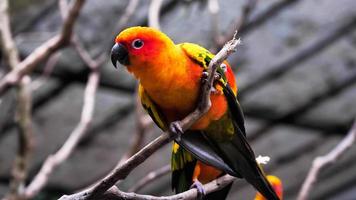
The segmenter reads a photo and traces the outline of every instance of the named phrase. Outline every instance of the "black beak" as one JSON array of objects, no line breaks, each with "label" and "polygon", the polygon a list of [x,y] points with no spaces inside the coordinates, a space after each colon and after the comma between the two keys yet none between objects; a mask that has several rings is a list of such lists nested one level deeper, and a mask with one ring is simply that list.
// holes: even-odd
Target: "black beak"
[{"label": "black beak", "polygon": [[112,47],[111,54],[111,60],[115,68],[117,68],[117,62],[119,62],[123,65],[129,65],[129,61],[128,52],[125,46],[119,43],[117,43]]}]

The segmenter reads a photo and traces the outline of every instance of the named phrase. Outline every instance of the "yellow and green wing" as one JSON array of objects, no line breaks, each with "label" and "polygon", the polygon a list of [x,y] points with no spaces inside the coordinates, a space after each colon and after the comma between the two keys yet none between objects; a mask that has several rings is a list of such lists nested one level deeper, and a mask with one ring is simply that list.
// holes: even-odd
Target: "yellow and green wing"
[{"label": "yellow and green wing", "polygon": [[[212,136],[217,135],[225,135],[231,130],[231,126],[227,126],[224,132],[215,128],[209,128],[203,131],[199,134],[183,134],[180,145],[190,152],[200,160],[225,172],[231,175],[244,178],[268,199],[278,199],[278,197],[264,175],[262,171],[256,162],[254,153],[247,140],[245,131],[243,114],[235,94],[227,81],[225,74],[226,70],[223,69],[223,66],[220,66],[217,71],[221,75],[221,79],[217,83],[223,87],[223,92],[228,105],[228,113],[230,121],[233,125],[233,133],[232,137],[229,136],[227,140],[223,141],[219,141]],[[191,59],[196,62],[206,70],[214,55],[199,45],[188,43],[184,43],[179,45]],[[221,123],[226,124],[226,120],[220,120],[215,123]],[[197,135],[201,138],[194,139]]]},{"label": "yellow and green wing", "polygon": [[143,107],[150,116],[157,126],[164,131],[166,131],[168,126],[167,126],[165,118],[159,109],[159,108],[151,99],[144,89],[140,83],[138,90],[138,94],[141,100],[141,103]]},{"label": "yellow and green wing", "polygon": [[[205,48],[193,43],[183,43],[178,45],[183,49],[187,56],[191,58],[192,60],[196,62],[202,67],[206,70],[208,69],[208,66],[210,62],[213,58],[215,56],[211,52],[206,49]],[[221,75],[221,79],[218,81],[224,85],[228,84],[227,83],[227,80],[225,75],[225,71],[226,71],[221,65],[217,70],[217,72]]]},{"label": "yellow and green wing", "polygon": [[[196,160],[189,152],[182,148],[174,141],[172,149],[171,163],[172,177],[172,188],[178,193],[182,192],[188,189],[192,183],[192,175],[194,171]],[[139,85],[139,94],[141,101],[143,107],[150,116],[155,123],[160,128],[164,131],[166,131],[168,126],[165,118],[163,114],[158,107],[152,100],[141,85]]]}]

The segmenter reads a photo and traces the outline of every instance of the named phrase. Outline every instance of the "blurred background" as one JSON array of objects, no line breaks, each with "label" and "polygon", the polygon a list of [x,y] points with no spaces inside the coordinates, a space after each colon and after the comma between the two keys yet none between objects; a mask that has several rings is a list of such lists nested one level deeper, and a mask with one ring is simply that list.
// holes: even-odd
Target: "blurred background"
[{"label": "blurred background", "polygon": [[[327,153],[346,135],[356,115],[356,0],[258,0],[238,32],[243,42],[229,59],[235,73],[240,92],[239,98],[246,116],[247,135],[256,154],[271,156],[271,160],[265,167],[267,173],[279,176],[284,183],[285,199],[295,199],[314,158]],[[135,110],[136,104],[134,79],[123,68],[115,69],[108,59],[100,69],[101,78],[97,93],[93,120],[89,130],[68,159],[55,169],[48,183],[34,199],[54,199],[92,184],[107,174],[127,151],[135,138],[136,126]],[[31,73],[33,96],[33,123],[34,143],[27,182],[31,181],[47,157],[58,150],[79,122],[83,101],[83,93],[90,70],[71,45],[55,54],[53,65],[43,62]],[[209,6],[209,1],[185,0],[164,0],[160,13],[160,28],[176,42],[194,42],[213,50],[219,49],[225,40],[230,39],[231,29],[242,16],[248,0],[221,0]],[[105,52],[109,53],[114,36],[123,28],[136,25],[148,26],[149,0],[141,0],[126,23],[114,34],[115,27],[129,5],[129,0],[115,1],[86,0],[75,27],[77,38],[93,57]],[[61,30],[62,20],[56,0],[10,0],[11,27],[21,58],[25,58],[37,47]],[[323,170],[317,183],[311,192],[310,199],[328,199],[349,200],[356,199],[356,144],[333,165]],[[15,111],[15,90],[11,89],[1,96],[0,107],[0,198],[8,192],[12,169],[18,143],[14,119]],[[131,173],[127,179],[119,184],[119,188],[126,191],[151,171],[169,164],[171,145],[166,145]],[[170,187],[170,175],[166,174],[137,192],[144,194],[164,195],[172,194]],[[235,182],[228,199],[253,199],[256,191],[244,181],[240,180]],[[145,144],[162,133],[155,126],[144,132]],[[8,71],[1,60],[0,78]],[[217,15],[210,11],[219,8]]]}]

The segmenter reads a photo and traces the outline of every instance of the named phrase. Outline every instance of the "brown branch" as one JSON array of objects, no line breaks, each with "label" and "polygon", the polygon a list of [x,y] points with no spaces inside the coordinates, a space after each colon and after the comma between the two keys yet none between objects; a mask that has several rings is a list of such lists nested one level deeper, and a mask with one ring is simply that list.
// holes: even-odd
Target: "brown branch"
[{"label": "brown branch", "polygon": [[47,41],[37,48],[28,56],[22,62],[17,65],[15,69],[5,75],[0,81],[0,96],[13,85],[18,84],[23,76],[29,73],[42,61],[46,59],[55,52],[59,49],[67,46],[70,42],[74,24],[78,16],[82,6],[86,0],[76,0],[73,5],[70,9],[62,27],[61,33],[55,36]]},{"label": "brown branch", "polygon": [[[13,199],[18,199],[22,193],[22,189],[25,183],[26,178],[27,178],[29,162],[32,150],[32,122],[31,111],[32,101],[30,85],[31,80],[29,76],[25,76],[20,82],[19,86],[17,89],[17,103],[16,120],[18,127],[18,148],[12,172],[12,177],[10,183],[10,193],[4,198]],[[12,36],[8,11],[8,0],[4,0],[0,2],[0,36],[2,47],[4,51],[5,58],[8,64],[12,70],[16,68],[19,63],[19,58],[18,51]]]},{"label": "brown branch", "polygon": [[355,143],[356,137],[356,120],[348,133],[342,141],[327,154],[323,156],[316,157],[313,162],[310,170],[304,182],[300,191],[297,199],[300,200],[305,200],[307,199],[314,184],[317,180],[318,176],[321,171],[321,170],[334,163]]},{"label": "brown branch", "polygon": [[[194,188],[178,194],[169,196],[164,196],[160,197],[149,195],[144,195],[133,193],[128,193],[120,191],[116,186],[113,186],[100,196],[97,197],[98,200],[110,199],[111,200],[124,200],[122,199],[129,200],[193,200],[197,198],[197,190]],[[217,191],[223,188],[230,183],[236,179],[236,178],[229,175],[225,175],[208,183],[203,186],[207,194]],[[85,200],[85,193],[77,193],[69,196],[65,195],[58,200]]]},{"label": "brown branch", "polygon": [[170,165],[166,165],[156,170],[149,173],[143,178],[128,190],[130,192],[136,192],[140,190],[149,183],[167,174],[172,171],[171,170]]},{"label": "brown branch", "polygon": [[[172,131],[168,131],[163,134],[147,145],[142,149],[130,158],[120,166],[115,169],[106,177],[98,183],[93,187],[89,189],[71,196],[67,196],[63,199],[76,199],[79,195],[80,199],[96,199],[102,195],[118,181],[126,178],[131,171],[136,167],[142,163],[150,156],[160,148],[174,139],[175,135]],[[231,41],[229,41],[217,55],[210,61],[208,71],[209,75],[207,80],[202,86],[201,100],[199,104],[196,109],[182,120],[177,122],[182,128],[184,132],[191,127],[196,121],[208,111],[211,105],[210,98],[211,89],[213,84],[215,74],[217,69],[221,64],[230,54],[234,52],[240,40],[239,40],[234,37]]]},{"label": "brown branch", "polygon": [[[74,35],[72,40],[72,44],[78,53],[81,58],[87,65],[91,69],[84,94],[84,104],[82,110],[81,120],[60,149],[53,155],[50,155],[43,164],[41,169],[26,189],[25,194],[26,198],[32,198],[45,186],[48,181],[49,177],[56,167],[65,161],[72,153],[82,137],[88,130],[92,121],[94,111],[95,101],[95,97],[98,86],[99,85],[100,75],[98,68],[102,65],[104,61],[104,57],[99,57],[98,59],[94,60],[90,57],[89,53],[83,48]],[[69,13],[67,10],[68,6],[65,0],[59,1],[62,17],[64,17]]]},{"label": "brown branch", "polygon": [[61,53],[57,51],[56,53],[52,54],[52,55],[47,61],[43,69],[43,71],[41,75],[33,81],[32,80],[31,87],[32,91],[36,90],[39,88],[48,80],[52,73],[59,60]]},{"label": "brown branch", "polygon": [[3,49],[6,62],[11,67],[9,68],[14,68],[18,65],[19,61],[19,58],[18,51],[12,36],[10,25],[8,1],[4,0],[0,2],[0,36],[2,48]]},{"label": "brown branch", "polygon": [[[149,195],[141,195],[133,193],[129,193],[121,192],[119,189],[117,192],[118,196],[122,198],[122,199],[131,200],[193,200],[197,199],[197,190],[194,188],[187,191],[178,194],[165,197],[157,197]],[[208,183],[203,186],[206,193],[207,194],[217,191],[223,188],[227,185],[229,184],[236,179],[236,178],[229,175],[225,175]]]},{"label": "brown branch", "polygon": [[79,123],[70,135],[69,137],[60,149],[54,154],[49,156],[44,163],[41,169],[26,189],[25,194],[26,198],[32,198],[44,187],[48,180],[49,176],[57,166],[65,161],[70,155],[82,137],[88,130],[90,126],[92,119],[94,108],[95,100],[95,96],[99,81],[100,75],[98,71],[93,71],[89,76],[85,91],[84,98],[84,106],[83,104],[81,119]]},{"label": "brown branch", "polygon": [[79,56],[89,68],[93,71],[98,70],[98,69],[107,59],[107,55],[104,54],[104,53],[100,55],[95,59],[93,59],[90,55],[87,50],[85,50],[81,43],[78,40],[77,36],[75,35],[74,34],[72,41],[72,43],[76,51],[79,55]]},{"label": "brown branch", "polygon": [[29,76],[24,76],[19,85],[17,95],[17,110],[16,115],[18,126],[18,132],[19,130],[18,139],[18,146],[17,155],[15,159],[14,166],[12,172],[12,178],[10,184],[10,196],[8,196],[8,199],[19,199],[23,192],[23,186],[24,188],[26,177],[27,179],[30,158],[32,154],[33,141],[32,124],[31,110],[32,104],[31,88],[30,87],[31,80]]},{"label": "brown branch", "polygon": [[162,6],[163,0],[151,0],[150,7],[149,5],[148,22],[149,26],[158,29],[160,29],[159,16],[160,18],[160,10]]}]

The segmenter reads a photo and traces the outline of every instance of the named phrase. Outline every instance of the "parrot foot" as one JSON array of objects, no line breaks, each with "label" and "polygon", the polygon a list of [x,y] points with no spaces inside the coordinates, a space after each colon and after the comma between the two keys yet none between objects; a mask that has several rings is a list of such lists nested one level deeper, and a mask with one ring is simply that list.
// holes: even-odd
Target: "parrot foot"
[{"label": "parrot foot", "polygon": [[169,129],[172,133],[174,133],[173,137],[175,137],[175,140],[179,142],[181,140],[181,136],[184,132],[179,122],[177,121],[175,121],[171,123],[170,122]]},{"label": "parrot foot", "polygon": [[206,194],[206,192],[203,186],[203,185],[200,181],[196,180],[195,179],[193,183],[190,187],[190,189],[195,188],[197,189],[197,198],[198,200],[202,200],[203,198]]},{"label": "parrot foot", "polygon": [[[201,79],[203,83],[208,81],[208,79],[209,73],[207,71],[203,71],[202,74]],[[217,81],[221,79],[221,73],[220,75],[217,71],[214,76],[214,81]]]},{"label": "parrot foot", "polygon": [[217,95],[221,95],[222,93],[222,92],[213,87],[211,89],[211,94]]},{"label": "parrot foot", "polygon": [[207,82],[208,82],[208,78],[209,74],[207,71],[203,71],[202,73],[201,80],[203,84]]},{"label": "parrot foot", "polygon": [[[203,71],[202,74],[201,78],[201,82],[204,84],[208,82],[208,78],[209,74],[207,71]],[[222,92],[218,90],[214,87],[211,87],[211,94],[217,95],[221,95],[222,93]],[[219,81],[221,78],[221,73],[220,75],[217,71],[214,75],[214,82],[217,81]]]}]

